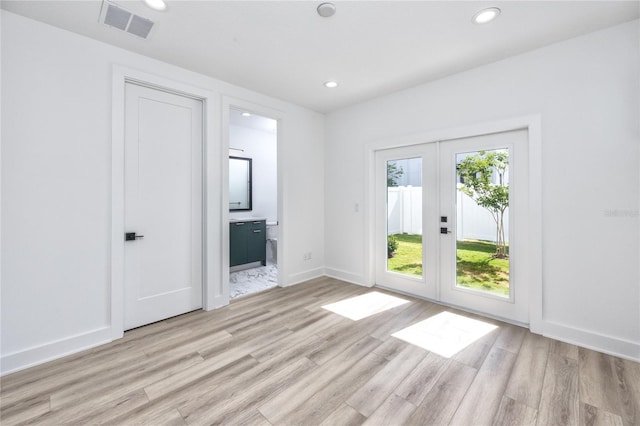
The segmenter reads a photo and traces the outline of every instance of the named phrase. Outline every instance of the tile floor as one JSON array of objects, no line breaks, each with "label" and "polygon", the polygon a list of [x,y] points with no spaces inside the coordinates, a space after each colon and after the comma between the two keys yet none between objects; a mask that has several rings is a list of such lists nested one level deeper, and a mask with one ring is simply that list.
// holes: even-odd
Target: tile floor
[{"label": "tile floor", "polygon": [[278,265],[268,262],[266,266],[261,266],[254,268],[230,273],[230,297],[231,299],[265,290],[271,288],[276,287],[278,283],[277,266]]}]

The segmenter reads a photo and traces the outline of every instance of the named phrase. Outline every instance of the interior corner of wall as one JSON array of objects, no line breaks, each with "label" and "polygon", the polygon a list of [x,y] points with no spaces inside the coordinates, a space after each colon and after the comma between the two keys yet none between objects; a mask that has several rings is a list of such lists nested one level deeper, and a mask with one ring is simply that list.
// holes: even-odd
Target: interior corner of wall
[{"label": "interior corner of wall", "polygon": [[374,283],[370,283],[364,278],[362,274],[359,274],[335,268],[325,268],[325,275],[339,280],[358,285],[366,287],[373,287]]}]

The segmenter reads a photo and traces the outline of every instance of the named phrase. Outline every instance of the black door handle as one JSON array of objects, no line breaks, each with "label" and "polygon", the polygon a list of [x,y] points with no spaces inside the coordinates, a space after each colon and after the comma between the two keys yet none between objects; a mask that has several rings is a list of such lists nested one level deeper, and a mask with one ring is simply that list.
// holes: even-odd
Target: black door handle
[{"label": "black door handle", "polygon": [[144,235],[136,235],[136,233],[134,232],[127,232],[129,233],[125,233],[125,241],[131,241],[144,238]]}]

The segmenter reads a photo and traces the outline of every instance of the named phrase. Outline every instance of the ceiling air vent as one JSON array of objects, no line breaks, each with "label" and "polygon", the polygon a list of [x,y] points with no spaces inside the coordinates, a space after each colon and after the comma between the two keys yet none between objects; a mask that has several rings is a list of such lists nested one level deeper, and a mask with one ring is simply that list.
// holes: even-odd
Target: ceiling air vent
[{"label": "ceiling air vent", "polygon": [[115,4],[105,0],[103,3],[99,19],[99,21],[106,25],[126,32],[141,38],[146,39],[154,25],[154,22],[146,18],[134,14]]}]

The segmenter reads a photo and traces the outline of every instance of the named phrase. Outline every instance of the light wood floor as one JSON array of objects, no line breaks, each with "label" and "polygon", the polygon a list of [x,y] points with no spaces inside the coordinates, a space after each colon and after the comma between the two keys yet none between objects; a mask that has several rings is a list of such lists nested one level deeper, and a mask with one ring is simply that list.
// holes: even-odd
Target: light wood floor
[{"label": "light wood floor", "polygon": [[[411,302],[355,322],[326,310],[321,306],[373,291],[324,277],[295,287],[275,289],[234,301],[230,306],[211,312],[198,311],[127,332],[124,339],[1,378],[1,424],[124,424],[343,425],[429,425],[535,424],[540,425],[640,425],[640,364],[537,336],[521,328],[448,309],[432,303],[397,295]],[[390,335],[446,310],[499,327],[448,359]]]}]

